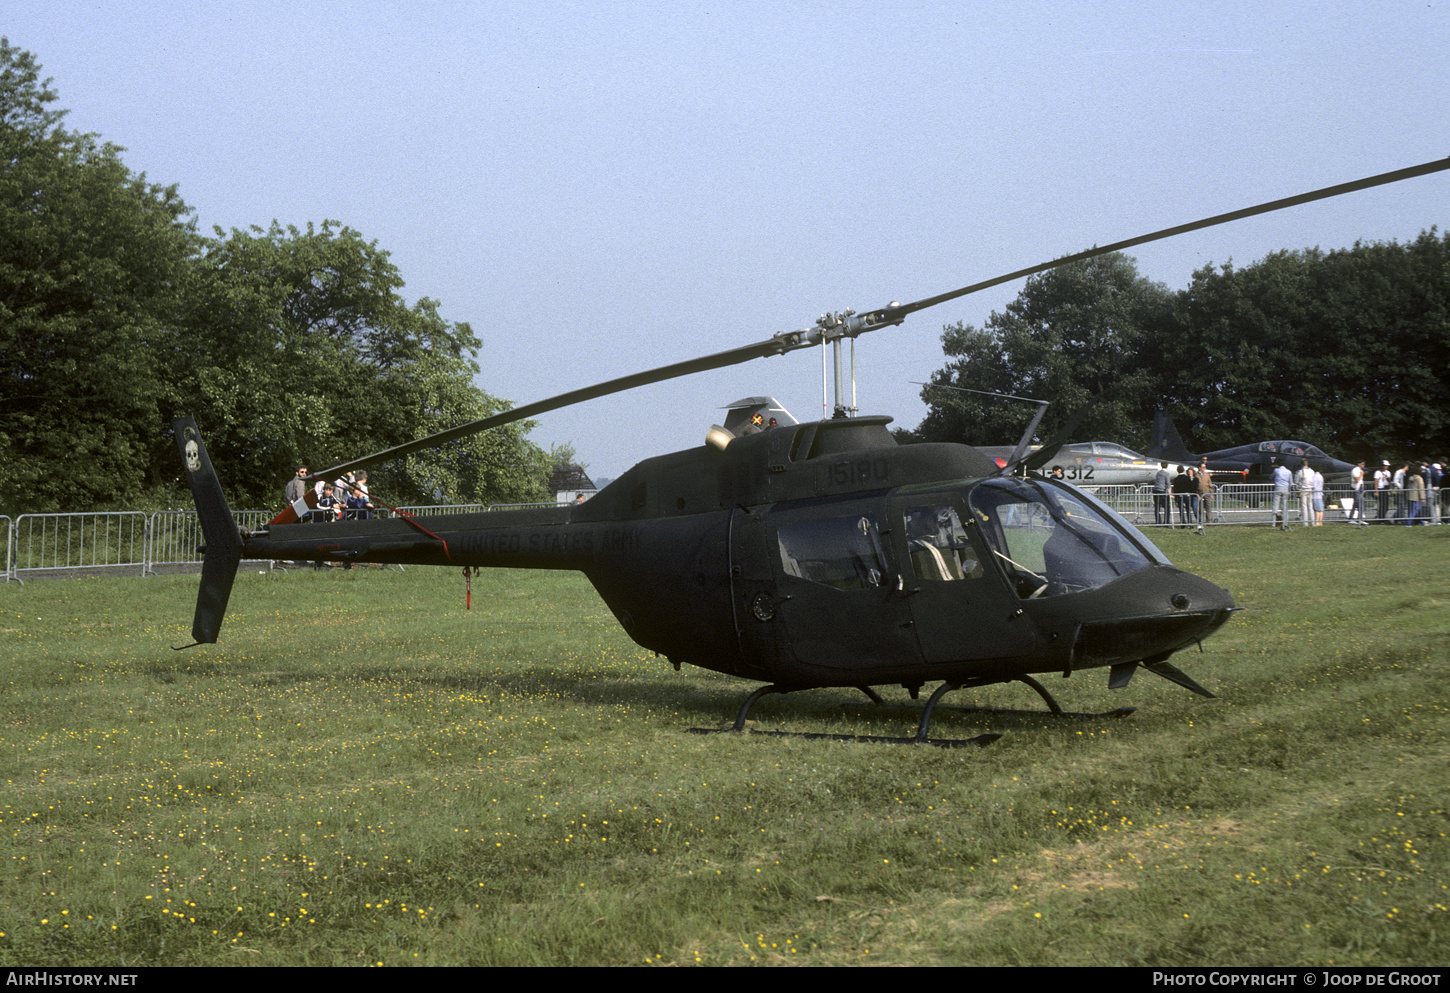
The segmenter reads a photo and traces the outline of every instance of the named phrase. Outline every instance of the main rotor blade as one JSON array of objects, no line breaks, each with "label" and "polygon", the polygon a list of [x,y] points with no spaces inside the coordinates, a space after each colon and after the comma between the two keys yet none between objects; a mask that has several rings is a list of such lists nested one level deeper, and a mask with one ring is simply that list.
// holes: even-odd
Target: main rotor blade
[{"label": "main rotor blade", "polygon": [[[332,479],[354,469],[432,448],[453,440],[573,404],[665,380],[724,367],[809,346],[839,336],[818,325],[818,329],[778,334],[761,342],[589,386],[484,418],[408,443],[337,465],[309,478]],[[895,304],[852,318],[851,336],[900,323],[907,315],[984,289],[1068,264],[1227,222],[1449,169],[1450,159],[1446,158],[1218,215],[1070,255],[907,304]]]},{"label": "main rotor blade", "polygon": [[570,391],[557,396],[514,408],[385,450],[340,464],[308,477],[330,480],[358,468],[396,459],[483,431],[577,403],[661,381],[738,364],[799,346],[799,335],[777,335],[770,339],[712,355],[680,362]]},{"label": "main rotor blade", "polygon": [[897,323],[907,315],[996,285],[1039,273],[1056,267],[1236,220],[1441,171],[1450,168],[1450,156],[1443,159],[1317,190],[1218,215],[1077,253],[911,303],[890,306],[872,312],[871,317],[883,323]]}]

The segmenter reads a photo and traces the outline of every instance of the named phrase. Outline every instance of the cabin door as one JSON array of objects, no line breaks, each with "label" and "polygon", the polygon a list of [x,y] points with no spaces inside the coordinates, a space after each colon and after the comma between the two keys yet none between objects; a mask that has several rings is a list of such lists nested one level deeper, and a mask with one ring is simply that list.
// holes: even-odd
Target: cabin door
[{"label": "cabin door", "polygon": [[1035,643],[1031,624],[1020,614],[1020,604],[989,559],[990,551],[978,527],[973,527],[967,507],[956,494],[926,494],[891,501],[893,532],[901,536],[897,554],[904,560],[902,573],[915,634],[923,657],[930,664],[1012,658],[1028,653]]},{"label": "cabin door", "polygon": [[911,627],[911,615],[883,540],[879,501],[827,501],[771,513],[768,547],[778,579],[778,615],[783,621],[795,659],[813,671],[810,678],[821,678],[829,669],[848,686],[852,672],[873,680],[886,678],[898,668],[919,666],[921,659]]}]

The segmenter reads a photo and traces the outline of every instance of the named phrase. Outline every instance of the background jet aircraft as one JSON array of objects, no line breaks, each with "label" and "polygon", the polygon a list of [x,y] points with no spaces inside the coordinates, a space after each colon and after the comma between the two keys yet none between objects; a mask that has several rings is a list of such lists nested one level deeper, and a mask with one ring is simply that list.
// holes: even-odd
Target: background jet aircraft
[{"label": "background jet aircraft", "polygon": [[1205,457],[1217,481],[1220,473],[1241,473],[1243,481],[1251,483],[1267,483],[1275,465],[1282,464],[1293,471],[1305,460],[1328,479],[1348,475],[1355,466],[1331,457],[1316,447],[1302,441],[1286,440],[1264,441],[1196,455],[1188,452],[1166,412],[1160,411],[1155,415],[1153,443],[1149,450],[1150,458],[1177,461],[1196,466]]},{"label": "background jet aircraft", "polygon": [[[1061,467],[1066,480],[1086,488],[1113,485],[1150,485],[1159,469],[1160,460],[1148,458],[1117,443],[1100,441],[1063,445],[1048,463],[1032,474],[1037,475],[1051,475],[1054,468]],[[979,449],[1002,467],[1014,452],[1012,447],[984,447]],[[1176,475],[1182,465],[1196,466],[1197,462],[1167,459],[1170,476]],[[1032,446],[1031,451],[1037,451],[1041,446]]]}]

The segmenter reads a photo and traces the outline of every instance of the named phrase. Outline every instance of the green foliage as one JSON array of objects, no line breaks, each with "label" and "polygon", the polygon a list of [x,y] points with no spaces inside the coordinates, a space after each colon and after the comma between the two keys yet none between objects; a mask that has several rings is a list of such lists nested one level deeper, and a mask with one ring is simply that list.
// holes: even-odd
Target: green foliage
[{"label": "green foliage", "polygon": [[[1201,452],[1275,437],[1307,440],[1343,458],[1443,457],[1450,445],[1450,238],[1429,230],[1410,243],[1359,243],[1345,250],[1278,251],[1241,270],[1227,264],[1198,270],[1188,288],[1174,293],[1138,278],[1130,259],[1117,254],[1032,277],[1016,300],[982,327],[947,326],[942,340],[950,364],[933,375],[933,383],[1030,396],[1054,402],[1039,434],[1046,436],[1089,396],[1100,398],[1074,440],[1105,439],[1145,449],[1154,410],[1168,409],[1190,446]],[[1005,445],[1016,440],[1027,415],[1010,402],[929,387],[923,394],[931,409],[915,434],[922,439]]]},{"label": "green foliage", "polygon": [[[248,478],[229,478],[236,500],[267,505],[278,499],[277,480],[286,480],[298,460],[320,469],[364,452],[381,450],[499,411],[506,404],[471,385],[478,368],[472,357],[480,344],[468,324],[443,321],[435,301],[424,299],[409,308],[397,293],[404,281],[384,250],[338,222],[326,221],[320,227],[235,230],[209,241],[198,263],[198,287],[173,376],[175,409],[195,412],[216,465],[248,467]],[[390,504],[531,500],[541,494],[548,459],[526,439],[527,421],[374,469],[369,489]]]},{"label": "green foliage", "polygon": [[931,409],[915,434],[927,441],[949,440],[981,445],[1015,444],[1033,413],[1026,405],[943,387],[1019,395],[1053,402],[1039,428],[1039,437],[1050,437],[1077,408],[1092,401],[1093,407],[1080,426],[1082,437],[1121,437],[1132,430],[1150,385],[1141,360],[1166,320],[1170,297],[1167,289],[1139,276],[1132,258],[1116,253],[1068,265],[1029,278],[1020,295],[1001,312],[993,312],[983,328],[960,324],[945,328],[942,348],[953,361],[935,373],[922,395]]},{"label": "green foliage", "polygon": [[59,127],[63,112],[47,109],[55,98],[33,57],[0,40],[0,385],[0,506],[11,512],[103,507],[135,499],[147,482],[159,440],[158,353],[175,318],[197,240],[188,209],[174,188],[151,184],[124,168],[118,147]]},{"label": "green foliage", "polygon": [[[184,502],[185,486],[168,422],[182,413],[195,415],[232,499],[246,506],[276,505],[298,459],[321,468],[486,416],[508,405],[473,385],[479,341],[467,324],[444,321],[434,300],[402,301],[403,277],[378,245],[334,220],[303,230],[278,224],[203,238],[175,188],[154,185],[124,167],[118,147],[62,128],[55,95],[33,55],[0,41],[0,513],[88,510]],[[373,470],[371,490],[386,503],[520,501],[542,497],[549,459],[526,439],[527,421]]]},{"label": "green foliage", "polygon": [[1431,230],[1409,243],[1358,243],[1349,250],[1278,252],[1244,269],[1204,267],[1175,299],[1173,331],[1166,337],[1154,375],[1160,393],[1186,434],[1203,450],[1280,436],[1308,440],[1342,456],[1395,458],[1444,454],[1450,441],[1450,239]]}]

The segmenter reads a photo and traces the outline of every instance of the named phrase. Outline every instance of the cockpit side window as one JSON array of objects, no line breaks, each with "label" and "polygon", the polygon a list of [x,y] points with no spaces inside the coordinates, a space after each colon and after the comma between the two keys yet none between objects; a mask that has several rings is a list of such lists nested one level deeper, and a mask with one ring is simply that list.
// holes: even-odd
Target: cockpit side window
[{"label": "cockpit side window", "polygon": [[880,587],[886,574],[886,567],[875,514],[866,513],[783,525],[776,531],[782,568],[785,574],[843,590],[856,590]]},{"label": "cockpit side window", "polygon": [[946,581],[982,578],[984,569],[954,507],[940,504],[910,507],[905,510],[906,539],[913,573],[919,579]]}]

